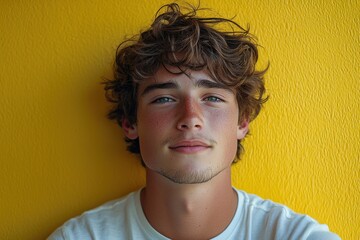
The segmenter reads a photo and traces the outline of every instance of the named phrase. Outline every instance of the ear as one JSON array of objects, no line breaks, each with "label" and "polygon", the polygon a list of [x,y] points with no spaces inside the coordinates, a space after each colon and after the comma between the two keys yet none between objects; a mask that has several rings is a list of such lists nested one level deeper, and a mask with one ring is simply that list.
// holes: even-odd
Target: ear
[{"label": "ear", "polygon": [[249,128],[249,121],[247,120],[243,120],[241,124],[238,126],[237,133],[237,139],[240,140],[244,138],[248,132]]},{"label": "ear", "polygon": [[129,119],[125,119],[123,120],[122,121],[122,127],[124,131],[126,137],[132,140],[138,138],[138,134],[136,125],[135,124],[131,124],[128,120]]}]

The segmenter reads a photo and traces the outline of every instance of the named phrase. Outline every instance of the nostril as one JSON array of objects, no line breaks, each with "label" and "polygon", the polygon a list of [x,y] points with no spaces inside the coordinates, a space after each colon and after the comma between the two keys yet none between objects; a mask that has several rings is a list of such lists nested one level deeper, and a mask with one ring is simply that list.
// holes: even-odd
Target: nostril
[{"label": "nostril", "polygon": [[180,124],[179,126],[178,124],[178,129],[186,130],[195,129],[199,129],[203,128],[201,126],[201,124]]}]

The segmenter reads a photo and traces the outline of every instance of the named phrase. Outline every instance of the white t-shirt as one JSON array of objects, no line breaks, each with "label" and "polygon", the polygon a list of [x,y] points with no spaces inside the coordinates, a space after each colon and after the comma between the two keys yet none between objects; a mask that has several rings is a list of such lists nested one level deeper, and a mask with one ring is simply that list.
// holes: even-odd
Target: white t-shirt
[{"label": "white t-shirt", "polygon": [[[238,197],[238,206],[233,219],[226,229],[219,235],[212,239],[218,240],[227,239],[257,239],[255,240],[276,239],[282,240],[289,239],[327,239],[325,240],[340,239],[334,234],[330,233],[327,226],[318,223],[313,219],[308,216],[295,213],[287,207],[268,200],[264,200],[255,195],[236,190]],[[92,210],[86,212],[79,216],[68,221],[51,235],[47,240],[86,240],[91,239],[106,240],[133,239],[137,240],[148,239],[168,239],[155,230],[148,222],[141,207],[139,190],[117,200],[112,201]]]}]

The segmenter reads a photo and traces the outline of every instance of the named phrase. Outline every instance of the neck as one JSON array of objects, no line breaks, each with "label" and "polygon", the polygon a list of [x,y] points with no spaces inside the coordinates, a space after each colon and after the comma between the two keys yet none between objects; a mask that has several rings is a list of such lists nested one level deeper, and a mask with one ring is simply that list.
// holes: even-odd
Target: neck
[{"label": "neck", "polygon": [[231,185],[231,172],[230,167],[206,183],[196,184],[177,184],[162,176],[147,169],[147,185],[141,194],[141,201],[144,212],[150,224],[160,233],[172,239],[208,239],[214,237],[222,232],[230,223],[235,213],[237,206],[237,196]]}]

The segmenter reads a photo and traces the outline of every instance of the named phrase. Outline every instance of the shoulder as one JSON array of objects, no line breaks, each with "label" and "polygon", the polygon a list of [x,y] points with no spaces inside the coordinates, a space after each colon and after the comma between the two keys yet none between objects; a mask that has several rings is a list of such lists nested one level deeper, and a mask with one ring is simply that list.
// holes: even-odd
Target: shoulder
[{"label": "shoulder", "polygon": [[281,218],[284,220],[291,220],[298,219],[299,217],[304,219],[310,222],[316,222],[315,220],[306,215],[297,213],[292,210],[286,206],[282,204],[277,203],[267,199],[264,199],[256,195],[247,193],[243,191],[238,190],[238,193],[243,199],[242,203],[245,211],[251,211],[251,214],[257,217],[276,218]]},{"label": "shoulder", "polygon": [[[48,240],[73,239],[98,239],[98,236],[101,236],[104,231],[108,232],[114,232],[120,228],[127,224],[126,218],[129,214],[129,212],[134,210],[135,206],[135,202],[134,199],[137,193],[138,192],[133,192],[126,196],[106,203],[98,207],[91,210],[85,212],[79,216],[71,219],[66,222],[49,236]],[[106,226],[106,229],[103,227]]]},{"label": "shoulder", "polygon": [[249,228],[252,228],[247,231],[251,232],[259,238],[264,240],[263,236],[276,236],[275,239],[307,239],[308,237],[315,236],[315,238],[308,238],[311,239],[340,239],[338,238],[318,238],[323,234],[327,236],[335,235],[330,232],[327,225],[321,224],[314,219],[307,215],[297,213],[286,206],[269,200],[265,200],[260,197],[253,194],[249,194],[243,191],[237,190],[239,198],[239,204],[242,204],[241,208],[242,214],[242,219]]}]

